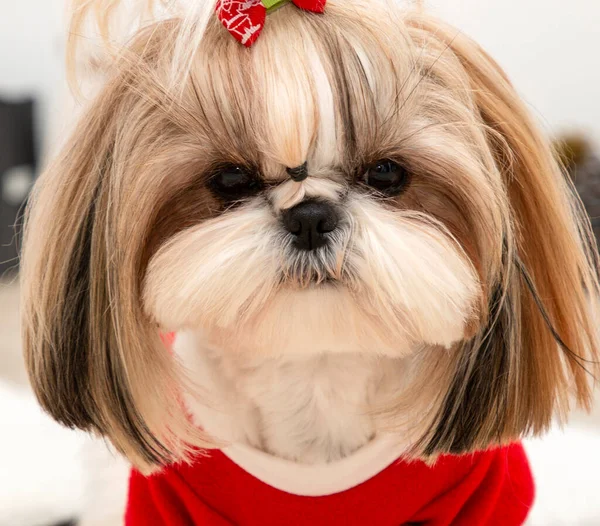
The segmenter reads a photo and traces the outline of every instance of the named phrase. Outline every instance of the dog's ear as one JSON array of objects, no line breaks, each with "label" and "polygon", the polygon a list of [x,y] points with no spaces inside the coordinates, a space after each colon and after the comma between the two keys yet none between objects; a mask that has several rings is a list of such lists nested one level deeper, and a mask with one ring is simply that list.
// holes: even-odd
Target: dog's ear
[{"label": "dog's ear", "polygon": [[[83,117],[58,158],[40,178],[31,196],[26,223],[22,263],[22,321],[25,357],[32,385],[41,405],[56,419],[67,426],[93,431],[106,436],[139,468],[147,471],[156,465],[185,457],[189,443],[200,444],[201,439],[184,414],[177,389],[180,384],[175,362],[160,341],[158,329],[142,312],[141,295],[144,267],[147,262],[148,233],[160,202],[160,186],[151,173],[136,177],[144,168],[148,149],[159,150],[166,123],[153,121],[155,100],[145,87],[139,85],[141,64],[124,64],[114,75]],[[150,53],[152,46],[142,42],[139,47]]]},{"label": "dog's ear", "polygon": [[[472,94],[474,110],[478,112],[499,174],[506,203],[502,268],[489,284],[489,309],[478,335],[455,350],[454,371],[450,376],[448,389],[430,427],[419,444],[420,451],[431,456],[441,452],[463,452],[513,440],[525,434],[533,434],[547,430],[554,416],[565,416],[572,401],[585,408],[590,406],[594,377],[598,371],[598,334],[596,313],[599,295],[597,253],[589,223],[569,180],[562,173],[548,141],[538,129],[502,70],[479,46],[456,30],[431,19],[418,16],[408,22],[414,37],[432,53],[439,53],[439,62],[447,53],[465,79],[465,86]],[[429,72],[435,78],[435,63]]]}]

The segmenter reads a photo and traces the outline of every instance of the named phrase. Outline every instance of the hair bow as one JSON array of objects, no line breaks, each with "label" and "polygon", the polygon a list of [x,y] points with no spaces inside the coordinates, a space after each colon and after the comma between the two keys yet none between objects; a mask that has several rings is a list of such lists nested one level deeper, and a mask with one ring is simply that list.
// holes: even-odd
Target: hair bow
[{"label": "hair bow", "polygon": [[267,14],[281,6],[289,1],[299,8],[310,12],[321,13],[324,11],[326,0],[219,0],[216,7],[217,16],[227,30],[241,43],[247,47],[251,46],[256,40],[263,29]]}]

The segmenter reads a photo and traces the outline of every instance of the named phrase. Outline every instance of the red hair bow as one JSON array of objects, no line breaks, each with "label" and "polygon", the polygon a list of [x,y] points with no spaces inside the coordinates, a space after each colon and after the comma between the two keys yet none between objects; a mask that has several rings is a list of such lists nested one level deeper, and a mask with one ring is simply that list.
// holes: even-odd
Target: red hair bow
[{"label": "red hair bow", "polygon": [[[283,0],[219,0],[217,4],[216,10],[218,18],[229,32],[241,43],[247,47],[251,46],[256,40],[263,29],[266,18],[267,12],[271,9],[278,7],[286,2]],[[299,8],[310,12],[321,13],[324,11],[326,0],[289,0]]]}]

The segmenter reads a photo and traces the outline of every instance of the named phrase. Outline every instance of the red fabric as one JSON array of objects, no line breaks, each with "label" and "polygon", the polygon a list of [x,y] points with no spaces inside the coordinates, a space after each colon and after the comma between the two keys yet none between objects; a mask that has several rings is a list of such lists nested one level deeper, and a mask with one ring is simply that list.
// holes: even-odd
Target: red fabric
[{"label": "red fabric", "polygon": [[[267,11],[261,0],[219,0],[216,7],[217,17],[234,38],[244,45],[250,47],[256,40],[264,27]],[[291,0],[298,8],[316,13],[320,13],[324,12],[326,0]]]},{"label": "red fabric", "polygon": [[135,471],[131,473],[129,498],[125,526],[179,526],[190,525],[213,526],[337,526],[392,526],[421,524],[429,526],[515,526],[523,523],[533,502],[534,488],[530,470],[522,445],[515,445],[464,456],[443,456],[432,468],[419,461],[411,462],[399,460],[371,479],[349,490],[323,497],[302,497],[279,491],[253,477],[235,464],[219,451],[198,457],[192,465],[174,465],[148,478]]},{"label": "red fabric", "polygon": [[304,10],[319,13],[323,13],[325,8],[326,0],[291,0],[296,6]]},{"label": "red fabric", "polygon": [[160,337],[163,344],[170,354],[173,354],[173,347],[176,336],[176,333],[172,332],[168,333],[160,333]]}]

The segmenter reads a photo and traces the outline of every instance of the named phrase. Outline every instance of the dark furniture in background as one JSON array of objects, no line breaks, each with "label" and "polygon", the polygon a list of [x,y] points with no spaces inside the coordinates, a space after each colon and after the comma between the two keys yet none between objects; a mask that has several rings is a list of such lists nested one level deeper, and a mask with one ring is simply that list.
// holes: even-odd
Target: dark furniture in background
[{"label": "dark furniture in background", "polygon": [[36,165],[34,130],[34,103],[32,99],[14,102],[0,100],[0,277],[18,269],[18,261],[17,257],[20,238],[20,229],[18,225],[22,222],[18,215],[25,201],[34,176]]},{"label": "dark furniture in background", "polygon": [[590,218],[598,247],[600,247],[600,152],[594,148],[593,144],[582,135],[570,135],[562,138],[557,142],[557,153],[572,179]]}]

